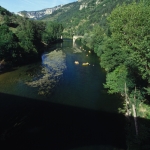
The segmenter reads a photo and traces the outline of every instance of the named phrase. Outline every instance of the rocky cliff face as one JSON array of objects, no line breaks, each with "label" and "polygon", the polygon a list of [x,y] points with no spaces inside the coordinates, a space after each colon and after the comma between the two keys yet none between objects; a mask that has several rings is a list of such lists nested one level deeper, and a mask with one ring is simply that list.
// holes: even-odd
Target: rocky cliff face
[{"label": "rocky cliff face", "polygon": [[58,6],[51,8],[44,9],[39,11],[21,11],[17,13],[19,16],[27,17],[31,19],[35,19],[36,20],[41,18],[45,16],[46,15],[52,14],[53,12],[61,8],[63,5],[58,5]]}]

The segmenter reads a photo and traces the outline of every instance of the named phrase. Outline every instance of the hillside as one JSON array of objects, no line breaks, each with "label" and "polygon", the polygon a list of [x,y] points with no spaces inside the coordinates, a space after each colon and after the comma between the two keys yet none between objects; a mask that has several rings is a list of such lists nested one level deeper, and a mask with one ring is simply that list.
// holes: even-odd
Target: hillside
[{"label": "hillside", "polygon": [[[10,66],[13,65],[18,65],[25,64],[36,61],[41,58],[41,54],[43,51],[42,49],[47,45],[49,45],[55,42],[61,41],[60,37],[62,34],[63,29],[62,24],[51,22],[45,22],[33,20],[10,13],[9,11],[2,7],[0,7],[0,72],[1,70],[1,63],[3,62],[7,62]],[[5,68],[7,67],[2,67]]]},{"label": "hillside", "polygon": [[[63,25],[65,28],[64,32],[64,36],[72,36],[73,34],[78,35],[83,35],[94,28],[92,27],[95,26],[97,24],[101,26],[106,29],[107,29],[106,18],[111,12],[118,4],[122,4],[123,2],[128,3],[130,3],[134,0],[82,0],[82,1],[70,3],[66,5],[65,5],[58,10],[53,13],[53,14],[45,16],[40,20],[47,21],[54,21],[63,23]],[[137,0],[135,1],[140,1],[138,0]]]}]

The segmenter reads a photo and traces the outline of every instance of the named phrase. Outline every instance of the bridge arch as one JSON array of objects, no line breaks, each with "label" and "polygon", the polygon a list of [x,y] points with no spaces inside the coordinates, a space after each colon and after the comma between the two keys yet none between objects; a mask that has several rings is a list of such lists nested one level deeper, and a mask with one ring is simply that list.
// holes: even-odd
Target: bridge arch
[{"label": "bridge arch", "polygon": [[75,36],[74,34],[73,38],[73,42],[75,42],[75,40],[79,38],[83,38],[83,36]]}]

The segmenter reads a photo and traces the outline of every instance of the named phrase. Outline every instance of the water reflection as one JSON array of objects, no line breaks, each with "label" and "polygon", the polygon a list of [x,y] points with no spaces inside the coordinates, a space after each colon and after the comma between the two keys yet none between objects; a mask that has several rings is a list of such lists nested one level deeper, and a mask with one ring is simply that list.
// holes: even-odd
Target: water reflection
[{"label": "water reflection", "polygon": [[[61,44],[57,44],[53,45],[49,50],[48,48],[49,53],[42,55],[42,62],[37,63],[24,66],[18,68],[14,71],[8,72],[0,75],[0,93],[6,93],[19,96],[24,97],[32,98],[40,100],[45,100],[51,102],[73,106],[81,107],[96,110],[101,110],[111,112],[117,111],[118,107],[122,106],[122,101],[118,97],[107,94],[103,88],[103,84],[105,81],[105,72],[102,71],[99,65],[99,58],[93,53],[89,53],[89,49],[77,43],[77,46],[75,47],[72,46],[72,40],[67,40],[63,42],[61,49]],[[85,66],[81,65],[88,62],[90,65]],[[77,66],[75,63],[76,61],[80,63]],[[88,57],[86,56],[88,53]]]},{"label": "water reflection", "polygon": [[79,49],[77,45],[73,40],[73,53],[82,53],[81,49]]},{"label": "water reflection", "polygon": [[76,47],[77,46],[74,40],[73,42],[73,47]]},{"label": "water reflection", "polygon": [[32,87],[38,87],[38,94],[41,95],[49,95],[52,91],[55,86],[56,86],[60,79],[63,73],[63,72],[66,68],[65,58],[66,56],[62,51],[62,50],[57,49],[47,54],[43,54],[42,59],[42,66],[41,73],[40,77],[34,77],[32,81],[26,82],[26,84]]}]

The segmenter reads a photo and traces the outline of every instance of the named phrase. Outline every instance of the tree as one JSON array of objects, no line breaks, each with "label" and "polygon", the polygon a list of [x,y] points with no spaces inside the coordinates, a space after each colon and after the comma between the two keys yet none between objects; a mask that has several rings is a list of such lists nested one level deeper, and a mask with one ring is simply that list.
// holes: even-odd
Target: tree
[{"label": "tree", "polygon": [[61,37],[62,33],[64,28],[63,28],[62,24],[57,23],[53,22],[48,22],[46,25],[44,33],[43,31],[42,40],[47,44],[51,43],[51,42],[56,40],[57,39]]},{"label": "tree", "polygon": [[93,52],[95,52],[99,55],[100,52],[97,52],[101,50],[99,48],[104,37],[104,32],[103,27],[102,29],[99,25],[95,25],[93,28],[93,30],[91,32],[87,33],[84,34],[84,39],[82,41],[86,46],[93,50],[95,51]]},{"label": "tree", "polygon": [[138,68],[139,72],[143,79],[149,78],[150,70],[149,71],[150,63],[150,23],[148,18],[150,18],[150,6],[146,5],[142,2],[138,3],[138,4],[134,2],[135,3],[133,3],[129,5],[123,5],[118,7],[113,11],[108,19],[109,24],[111,32],[112,32],[111,39],[116,40],[122,51],[125,51],[128,55],[129,56],[125,58],[125,62],[127,65],[133,65]]},{"label": "tree", "polygon": [[20,24],[17,28],[17,35],[19,40],[19,44],[21,48],[23,48],[25,53],[37,53],[37,51],[34,44],[34,38],[35,36],[34,31],[34,27],[31,21],[29,20],[27,20],[23,18],[22,22]]},{"label": "tree", "polygon": [[1,25],[0,28],[0,32],[1,30],[0,35],[0,59],[5,59],[7,61],[12,61],[13,58],[17,57],[18,53],[17,55],[17,49],[18,45],[17,42],[17,38],[9,29],[7,25]]},{"label": "tree", "polygon": [[46,26],[46,23],[41,21],[32,21],[34,32],[34,44],[37,48],[38,47],[42,40],[42,35],[45,30]]},{"label": "tree", "polygon": [[125,65],[128,69],[133,71],[135,76],[140,76],[142,80],[147,80],[148,83],[150,83],[150,20],[149,22],[150,14],[150,6],[142,2],[138,3],[134,2],[128,5],[124,4],[121,6],[117,6],[108,18],[108,22],[109,28],[111,34],[110,37],[105,38],[102,49],[103,48],[101,57],[101,64],[106,70],[106,71],[110,72],[114,71],[117,67],[121,65]]},{"label": "tree", "polygon": [[107,74],[106,79],[106,84],[103,85],[105,86],[103,87],[108,88],[108,92],[111,94],[116,93],[122,93],[120,94],[124,95],[124,85],[126,82],[128,89],[130,89],[134,88],[135,84],[133,79],[132,81],[132,78],[130,78],[129,72],[126,67],[127,66],[121,65],[120,66],[115,68],[116,69],[111,72]]}]

